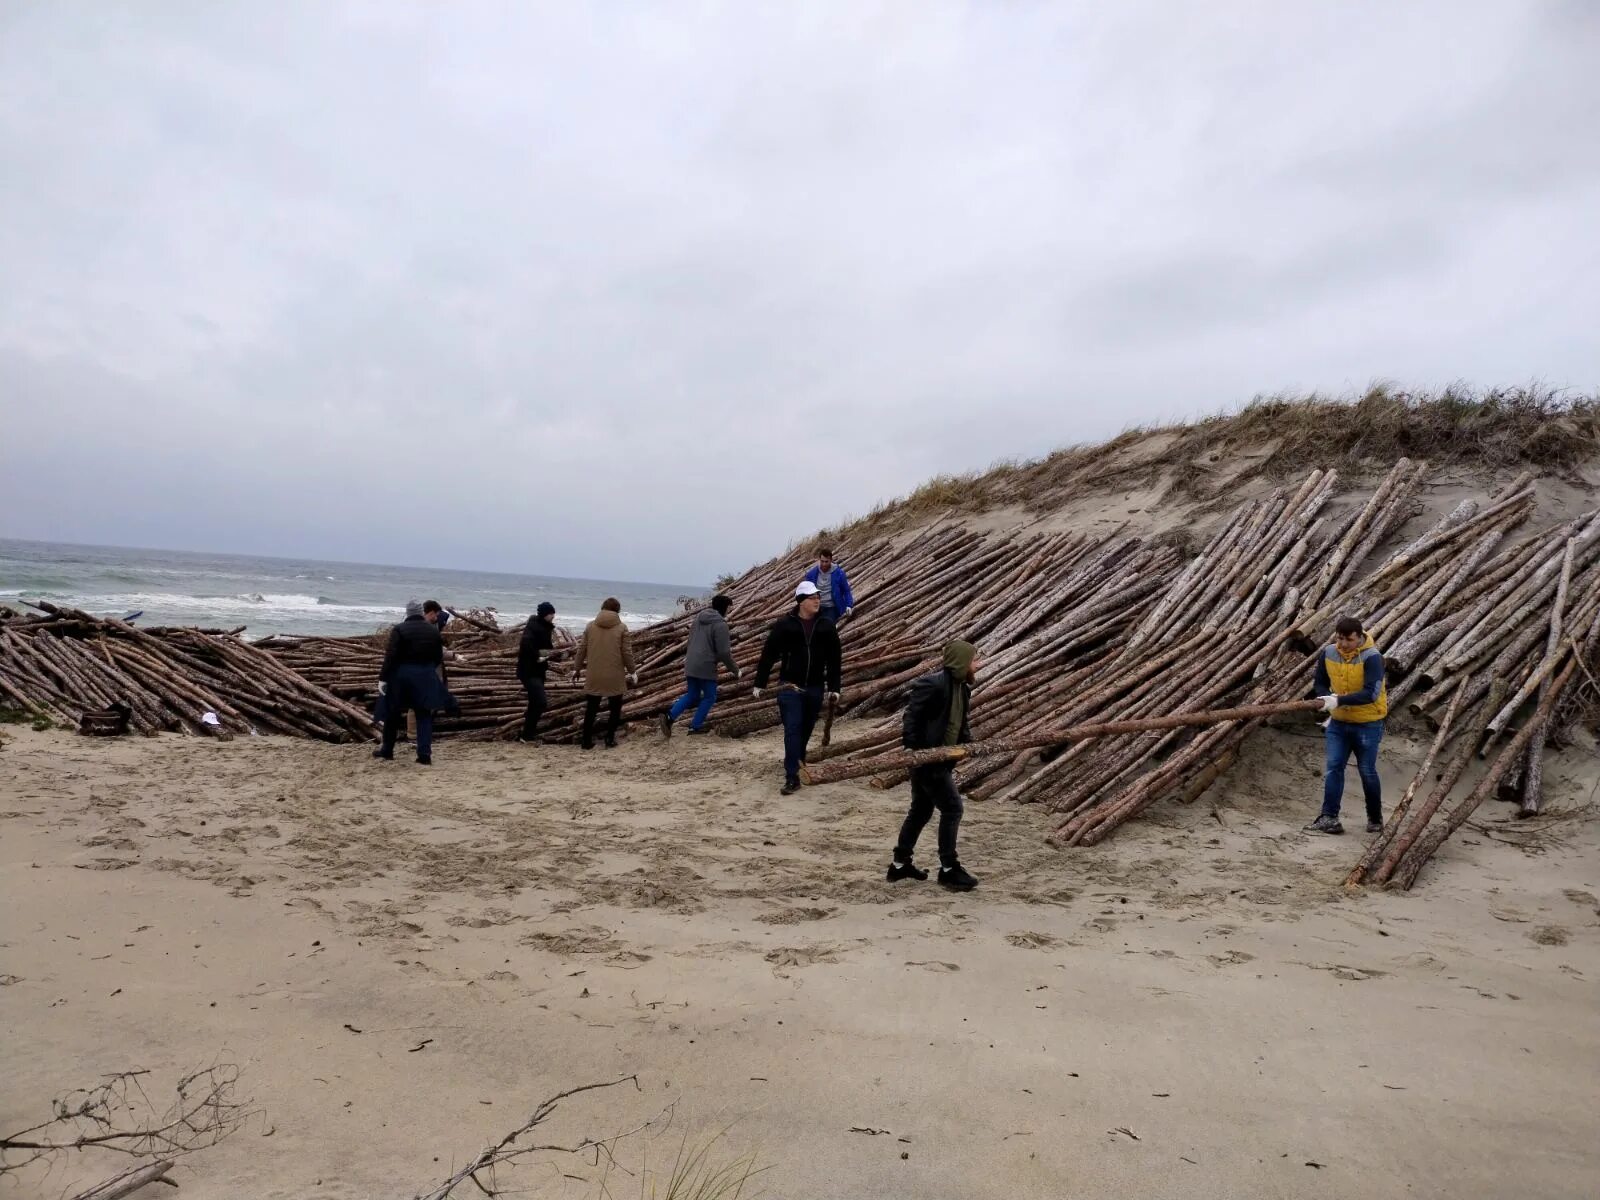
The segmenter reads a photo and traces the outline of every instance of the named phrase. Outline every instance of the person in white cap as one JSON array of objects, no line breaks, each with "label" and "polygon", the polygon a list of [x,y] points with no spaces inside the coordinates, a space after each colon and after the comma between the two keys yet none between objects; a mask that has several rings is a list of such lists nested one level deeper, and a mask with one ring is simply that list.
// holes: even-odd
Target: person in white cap
[{"label": "person in white cap", "polygon": [[805,580],[796,587],[794,611],[775,622],[768,634],[758,665],[753,695],[759,699],[767,688],[774,666],[778,666],[777,701],[784,728],[784,783],[780,794],[789,796],[800,788],[799,772],[813,729],[827,697],[837,698],[841,685],[841,646],[834,623],[819,615],[821,603],[817,584]]}]

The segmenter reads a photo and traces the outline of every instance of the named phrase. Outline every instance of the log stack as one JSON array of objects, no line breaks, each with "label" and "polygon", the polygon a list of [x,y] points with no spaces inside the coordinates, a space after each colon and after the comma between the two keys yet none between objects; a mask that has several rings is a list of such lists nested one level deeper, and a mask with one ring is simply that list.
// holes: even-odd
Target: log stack
[{"label": "log stack", "polygon": [[239,631],[135,627],[118,620],[94,617],[81,611],[41,603],[35,607],[44,615],[0,614],[0,705],[14,706],[63,724],[79,725],[85,715],[125,704],[130,729],[149,736],[164,731],[181,731],[222,740],[253,732],[286,734],[339,742],[372,738],[371,717],[239,637]]}]

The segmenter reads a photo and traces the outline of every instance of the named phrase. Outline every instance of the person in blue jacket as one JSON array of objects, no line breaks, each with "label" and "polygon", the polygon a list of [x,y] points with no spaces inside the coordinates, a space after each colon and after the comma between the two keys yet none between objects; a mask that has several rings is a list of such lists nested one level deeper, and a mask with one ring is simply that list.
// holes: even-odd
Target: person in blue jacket
[{"label": "person in blue jacket", "polygon": [[831,548],[824,547],[819,549],[818,563],[807,572],[803,579],[816,585],[822,602],[820,615],[836,626],[843,619],[851,616],[855,602],[845,570],[834,563]]}]

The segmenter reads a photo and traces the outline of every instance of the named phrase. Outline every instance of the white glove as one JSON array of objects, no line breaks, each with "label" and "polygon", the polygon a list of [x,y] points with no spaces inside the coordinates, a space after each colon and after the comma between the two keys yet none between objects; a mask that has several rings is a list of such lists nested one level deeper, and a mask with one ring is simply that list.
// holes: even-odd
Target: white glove
[{"label": "white glove", "polygon": [[840,698],[840,692],[827,692],[824,698],[827,702],[836,704]]},{"label": "white glove", "polygon": [[762,698],[763,694],[763,689],[759,687],[754,687],[752,690],[752,698],[758,700]]},{"label": "white glove", "polygon": [[1339,705],[1337,695],[1329,694],[1318,698],[1322,704],[1325,712],[1332,713]]},{"label": "white glove", "polygon": [[637,685],[637,680],[638,678],[637,673],[630,673],[625,677],[627,685],[632,686]]},{"label": "white glove", "polygon": [[380,681],[378,685],[378,695],[382,696],[386,695],[387,687],[387,682]]},{"label": "white glove", "polygon": [[467,656],[456,652],[453,656],[453,660],[458,663],[466,663],[468,660]]},{"label": "white glove", "polygon": [[743,672],[742,668],[736,668],[734,673],[736,682],[743,679]]},{"label": "white glove", "polygon": [[848,618],[852,615],[853,607],[846,607],[841,614],[841,619]]}]

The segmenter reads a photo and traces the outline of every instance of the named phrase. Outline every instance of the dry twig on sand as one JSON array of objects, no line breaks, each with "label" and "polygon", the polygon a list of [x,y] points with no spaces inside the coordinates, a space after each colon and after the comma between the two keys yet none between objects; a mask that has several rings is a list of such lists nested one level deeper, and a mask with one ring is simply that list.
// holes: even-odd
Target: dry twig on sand
[{"label": "dry twig on sand", "polygon": [[113,1150],[138,1157],[155,1156],[158,1162],[141,1164],[79,1195],[108,1200],[163,1177],[177,1157],[214,1145],[240,1128],[255,1112],[249,1100],[237,1098],[238,1065],[224,1062],[191,1073],[178,1080],[175,1100],[164,1110],[158,1109],[143,1087],[148,1070],[120,1071],[93,1088],[75,1090],[53,1101],[51,1119],[0,1138],[0,1178],[55,1155],[92,1148]]}]

